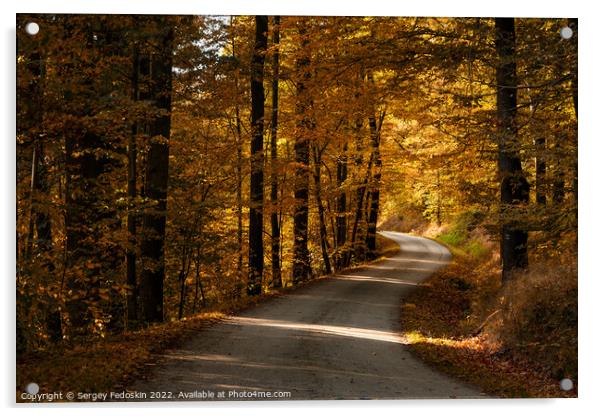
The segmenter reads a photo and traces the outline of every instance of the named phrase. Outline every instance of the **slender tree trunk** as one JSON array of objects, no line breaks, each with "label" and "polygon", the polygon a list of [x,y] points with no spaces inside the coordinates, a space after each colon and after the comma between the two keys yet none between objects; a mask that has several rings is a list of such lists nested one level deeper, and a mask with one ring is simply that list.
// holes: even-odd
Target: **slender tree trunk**
[{"label": "slender tree trunk", "polygon": [[263,230],[264,184],[264,159],[263,146],[264,114],[264,102],[265,98],[263,85],[265,56],[267,45],[268,16],[255,16],[256,27],[254,47],[251,66],[251,99],[252,103],[251,116],[252,139],[251,144],[251,175],[249,221],[249,270],[247,292],[251,296],[261,294],[264,265]]},{"label": "slender tree trunk", "polygon": [[322,200],[321,191],[321,166],[322,162],[321,157],[321,153],[317,146],[312,146],[314,163],[314,193],[318,209],[320,233],[320,241],[325,273],[328,275],[332,274],[332,269],[329,254],[329,248],[327,231],[325,217],[325,211]]},{"label": "slender tree trunk", "polygon": [[280,16],[274,16],[273,21],[273,44],[274,48],[272,68],[273,72],[272,87],[272,111],[271,134],[271,195],[271,245],[272,267],[272,287],[278,288],[282,286],[282,282],[280,258],[280,233],[278,209],[279,204],[278,199],[278,151],[277,146],[278,134],[279,78],[279,34]]},{"label": "slender tree trunk", "polygon": [[544,155],[546,151],[546,142],[545,138],[538,138],[534,140],[537,153],[535,162],[536,166],[536,176],[535,180],[536,190],[536,203],[539,205],[546,205],[547,200],[545,183],[546,181],[546,163]]},{"label": "slender tree trunk", "polygon": [[371,135],[371,142],[374,165],[374,172],[372,180],[372,186],[370,192],[370,202],[368,220],[368,226],[366,242],[368,253],[368,258],[372,259],[376,258],[376,229],[378,219],[380,190],[380,185],[382,165],[382,161],[380,153],[380,130],[383,121],[381,120],[378,126],[377,121],[374,115],[369,116],[369,123]]},{"label": "slender tree trunk", "polygon": [[[501,201],[503,217],[515,206],[528,203],[529,197],[529,185],[523,174],[519,152],[518,130],[516,122],[517,108],[517,89],[514,18],[496,18],[496,45],[499,61],[497,69],[497,106],[499,159],[498,163],[501,182]],[[502,282],[507,282],[515,269],[528,267],[528,232],[517,225],[516,220],[510,220],[503,218],[502,222],[501,248],[502,270]]]},{"label": "slender tree trunk", "polygon": [[145,184],[145,196],[156,204],[153,208],[147,210],[143,216],[143,233],[141,245],[141,255],[143,259],[143,268],[141,273],[139,289],[142,313],[141,319],[146,322],[162,322],[164,318],[163,305],[163,290],[165,274],[165,259],[164,255],[166,220],[169,153],[169,143],[171,124],[172,55],[173,51],[174,29],[172,24],[162,17],[156,23],[161,26],[160,54],[153,56],[151,67],[151,77],[154,88],[153,93],[157,108],[166,112],[155,119],[152,128],[152,135],[147,157]]},{"label": "slender tree trunk", "polygon": [[365,195],[372,171],[373,161],[373,154],[369,159],[366,175],[359,187],[357,193],[357,203],[354,221],[352,228],[350,242],[352,249],[347,255],[344,263],[346,267],[350,265],[352,255],[356,257],[361,255],[357,241],[359,225],[365,213],[364,204]]},{"label": "slender tree trunk", "polygon": [[196,313],[196,309],[198,302],[198,296],[200,290],[201,298],[201,303],[202,307],[206,307],[206,302],[203,285],[200,276],[200,265],[201,267],[200,258],[201,260],[200,246],[198,245],[196,246],[195,263],[195,292],[192,311],[192,315]]},{"label": "slender tree trunk", "polygon": [[442,222],[441,191],[442,186],[441,185],[441,168],[437,166],[436,181],[437,194],[436,201],[436,220],[437,226],[441,226]]},{"label": "slender tree trunk", "polygon": [[344,184],[347,179],[347,143],[345,142],[343,146],[342,153],[337,159],[337,184],[338,194],[336,200],[336,252],[337,252],[335,264],[336,270],[340,270],[344,265],[345,249],[347,237],[347,196],[344,188]]},{"label": "slender tree trunk", "polygon": [[576,118],[578,118],[578,65],[577,61],[578,57],[577,51],[578,39],[578,18],[568,18],[569,27],[573,30],[573,35],[570,41],[571,41],[574,46],[574,61],[571,66],[571,89],[573,102]]},{"label": "slender tree trunk", "polygon": [[[133,119],[132,126],[132,131],[128,141],[128,204],[128,211],[127,224],[129,241],[126,259],[126,280],[130,290],[127,297],[127,315],[128,323],[138,321],[138,308],[137,301],[138,293],[136,273],[136,225],[135,200],[137,193],[137,147],[138,121]],[[138,101],[139,52],[135,44],[133,54],[133,63],[131,87],[132,93],[132,102]]]},{"label": "slender tree trunk", "polygon": [[294,141],[295,164],[294,193],[295,202],[294,215],[294,229],[293,260],[292,271],[294,284],[307,280],[310,275],[310,265],[308,245],[309,190],[309,149],[311,137],[312,124],[309,112],[312,107],[310,93],[307,85],[311,78],[310,66],[310,57],[308,48],[307,29],[304,22],[298,22],[299,34],[302,40],[296,64],[298,74],[296,111],[298,119],[298,132]]},{"label": "slender tree trunk", "polygon": [[[235,89],[236,93],[235,104],[236,151],[237,158],[236,171],[236,177],[237,181],[236,186],[237,228],[238,264],[237,270],[239,282],[243,280],[243,254],[244,250],[243,231],[243,202],[242,197],[243,175],[243,151],[242,128],[240,114],[240,108],[238,98],[240,94],[239,81],[239,70],[237,66],[235,73]],[[237,62],[235,36],[233,31],[231,38],[232,58]],[[233,27],[234,23],[234,17],[230,16],[230,26]]]},{"label": "slender tree trunk", "polygon": [[[576,121],[578,118],[578,36],[578,18],[568,18],[569,26],[573,31],[573,36],[571,40],[572,44],[574,47],[574,60],[571,66],[571,88]],[[574,172],[573,181],[573,187],[574,201],[573,206],[575,217],[575,228],[577,224],[578,210],[578,159],[577,155],[578,151],[578,136],[576,130],[574,139],[575,145],[575,153],[573,165]]]}]

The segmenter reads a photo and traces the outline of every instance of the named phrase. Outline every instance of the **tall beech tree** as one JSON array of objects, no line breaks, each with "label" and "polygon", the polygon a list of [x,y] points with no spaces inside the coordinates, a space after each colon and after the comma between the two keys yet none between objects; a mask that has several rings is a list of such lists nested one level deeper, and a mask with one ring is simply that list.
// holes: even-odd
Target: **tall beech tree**
[{"label": "tall beech tree", "polygon": [[[138,286],[136,270],[136,262],[137,258],[136,254],[137,244],[136,238],[137,228],[137,218],[134,202],[137,195],[137,150],[138,120],[132,120],[131,134],[128,139],[128,184],[127,188],[128,198],[128,210],[127,223],[129,242],[127,249],[126,260],[126,280],[130,288],[127,299],[128,322],[133,322],[138,320]],[[135,103],[139,98],[139,79],[140,63],[139,48],[138,44],[134,44],[132,52],[131,98]]]},{"label": "tall beech tree", "polygon": [[520,146],[518,139],[517,112],[517,98],[516,53],[515,24],[513,18],[495,18],[496,34],[496,49],[498,56],[498,62],[496,70],[497,116],[498,163],[500,180],[500,189],[502,209],[501,253],[502,269],[502,281],[508,281],[515,269],[528,267],[528,233],[513,216],[512,208],[523,204],[527,204],[529,200],[529,185],[523,173],[519,152]]},{"label": "tall beech tree", "polygon": [[153,101],[160,114],[152,121],[150,142],[148,149],[144,182],[145,197],[152,201],[153,206],[146,209],[142,217],[142,231],[140,248],[143,266],[140,277],[139,291],[141,303],[141,319],[146,322],[162,322],[164,318],[164,307],[163,303],[165,271],[165,259],[164,255],[166,222],[169,155],[169,142],[171,131],[172,75],[172,66],[174,42],[174,23],[168,18],[160,17],[155,20],[156,39],[158,52],[151,54],[149,73]]},{"label": "tall beech tree", "polygon": [[251,153],[251,166],[249,220],[249,271],[247,291],[248,295],[257,295],[261,293],[264,268],[264,256],[263,237],[264,225],[263,221],[264,195],[264,152],[263,148],[264,128],[264,106],[265,96],[263,83],[264,79],[264,68],[267,45],[268,16],[255,16],[255,38],[251,66]]},{"label": "tall beech tree", "polygon": [[271,212],[270,216],[271,224],[271,249],[272,271],[272,286],[277,288],[282,286],[282,277],[280,251],[281,250],[280,237],[279,200],[278,173],[278,124],[279,102],[279,70],[280,16],[274,16],[272,28],[272,45],[273,49],[272,68],[272,109],[270,150],[271,172],[271,188],[270,192]]},{"label": "tall beech tree", "polygon": [[311,56],[309,48],[308,30],[307,23],[302,20],[297,23],[298,34],[300,38],[300,44],[296,61],[296,107],[297,127],[294,142],[295,165],[294,174],[294,195],[295,203],[294,207],[293,254],[293,263],[292,267],[293,283],[299,283],[308,279],[311,271],[308,246],[309,196],[310,145],[313,127],[310,113],[312,105],[311,94],[308,84],[311,79]]}]

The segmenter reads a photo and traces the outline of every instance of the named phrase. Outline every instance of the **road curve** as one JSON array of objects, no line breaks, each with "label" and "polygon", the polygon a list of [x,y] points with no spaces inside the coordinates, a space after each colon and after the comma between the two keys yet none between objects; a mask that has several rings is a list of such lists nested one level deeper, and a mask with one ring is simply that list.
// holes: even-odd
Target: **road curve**
[{"label": "road curve", "polygon": [[400,302],[412,289],[435,271],[449,262],[451,255],[446,248],[428,239],[392,232],[381,232],[384,236],[400,243],[401,251],[393,257],[340,274],[279,297],[204,329],[178,349],[166,352],[145,380],[139,380],[127,389],[139,392],[155,392],[170,392],[162,396],[166,400],[205,399],[204,394],[225,392],[225,396],[213,400],[243,400],[277,392],[290,392],[290,397],[281,397],[290,400],[336,399],[462,398],[484,397],[478,390],[435,371],[418,360],[409,352],[400,330]]}]

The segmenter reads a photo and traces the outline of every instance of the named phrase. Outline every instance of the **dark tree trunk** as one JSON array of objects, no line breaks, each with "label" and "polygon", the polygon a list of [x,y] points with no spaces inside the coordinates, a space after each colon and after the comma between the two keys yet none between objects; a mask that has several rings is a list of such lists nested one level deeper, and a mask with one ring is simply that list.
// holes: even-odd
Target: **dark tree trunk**
[{"label": "dark tree trunk", "polygon": [[139,291],[141,303],[141,317],[144,322],[162,322],[164,318],[163,307],[163,289],[165,274],[165,261],[164,254],[166,219],[168,177],[169,143],[171,124],[172,55],[173,51],[174,29],[172,24],[164,18],[160,18],[157,22],[161,30],[158,54],[151,57],[151,76],[153,91],[153,97],[157,108],[166,112],[154,119],[151,134],[150,145],[148,150],[145,180],[145,196],[156,204],[151,208],[147,209],[143,216],[143,231],[141,245],[141,254],[143,261],[143,266],[140,278]]},{"label": "dark tree trunk", "polygon": [[578,18],[569,18],[568,21],[569,26],[573,31],[573,35],[570,41],[571,41],[574,46],[574,60],[572,60],[571,69],[570,67],[571,75],[571,89],[573,102],[576,118],[578,118],[578,56],[577,52],[578,38]]},{"label": "dark tree trunk", "polygon": [[308,247],[309,185],[309,151],[312,122],[309,113],[311,106],[311,99],[307,83],[311,80],[310,63],[310,57],[308,48],[307,29],[301,21],[298,28],[301,39],[301,45],[296,64],[298,76],[296,112],[299,119],[298,124],[298,132],[295,138],[294,147],[295,156],[294,189],[295,206],[294,211],[294,229],[293,260],[292,271],[294,284],[307,280],[310,275],[310,264]]},{"label": "dark tree trunk", "polygon": [[337,160],[337,182],[338,194],[336,200],[336,252],[337,252],[335,264],[336,270],[340,270],[343,266],[343,260],[345,256],[345,249],[347,237],[347,195],[343,185],[347,179],[347,142],[343,146],[342,153]]},{"label": "dark tree trunk", "polygon": [[[573,36],[571,40],[574,50],[574,58],[570,61],[572,62],[571,69],[571,88],[576,120],[578,117],[578,37],[578,18],[568,18],[569,26],[573,31]],[[574,137],[575,146],[573,167],[574,171],[573,182],[573,188],[574,200],[573,207],[575,218],[575,226],[577,225],[578,207],[578,162],[577,153],[578,149],[577,130]]]},{"label": "dark tree trunk", "polygon": [[272,89],[272,110],[271,133],[271,192],[270,196],[271,200],[271,246],[272,268],[272,287],[277,288],[282,287],[282,282],[280,258],[280,231],[278,209],[279,204],[278,199],[278,152],[277,148],[278,132],[279,66],[279,38],[280,34],[279,30],[280,20],[280,16],[274,16],[273,21],[273,44],[274,48],[272,68],[273,72]]},{"label": "dark tree trunk", "polygon": [[[368,218],[368,227],[367,231],[366,244],[368,252],[368,258],[372,259],[376,258],[376,232],[379,208],[380,186],[382,163],[380,152],[380,130],[381,126],[377,124],[376,116],[369,116],[369,122],[371,137],[371,142],[374,165],[374,171],[370,193],[370,202]],[[382,124],[382,119],[379,123]]]},{"label": "dark tree trunk", "polygon": [[545,186],[546,178],[546,163],[544,155],[546,151],[546,142],[545,138],[539,138],[535,140],[536,151],[537,153],[535,164],[536,164],[536,176],[535,180],[536,190],[536,203],[540,205],[545,205],[547,201],[546,190],[546,184]]},{"label": "dark tree trunk", "polygon": [[264,164],[263,141],[264,119],[264,102],[265,98],[263,85],[265,56],[267,45],[268,16],[255,16],[256,33],[251,66],[251,127],[252,131],[251,148],[251,174],[249,220],[249,270],[247,290],[248,295],[252,296],[261,294],[264,266],[263,229],[264,181]]},{"label": "dark tree trunk", "polygon": [[[372,170],[374,155],[370,156],[365,177],[358,188],[357,193],[357,202],[354,220],[352,228],[350,241],[352,249],[353,250],[346,253],[344,264],[345,268],[351,264],[351,259],[352,255],[358,258],[362,257],[363,246],[357,243],[358,239],[357,237],[360,223],[365,214],[365,209],[364,204],[366,193]],[[363,244],[363,239],[360,244]]]},{"label": "dark tree trunk", "polygon": [[[236,190],[237,224],[237,236],[238,258],[237,269],[239,282],[243,281],[243,254],[244,250],[243,231],[243,202],[242,197],[243,175],[243,153],[242,128],[240,114],[239,97],[241,94],[239,87],[239,69],[237,64],[234,76],[236,96],[234,105],[235,107],[235,118],[236,150],[237,159],[236,170]],[[233,61],[238,62],[234,31],[232,33],[231,40],[230,39]],[[230,17],[230,26],[232,27],[234,23],[234,17]],[[235,297],[239,297],[239,291],[236,289]]]},{"label": "dark tree trunk", "polygon": [[324,266],[324,270],[327,275],[333,274],[329,255],[329,248],[324,206],[322,201],[321,190],[321,169],[322,159],[320,149],[313,145],[314,173],[314,192],[318,210],[320,234],[320,243]]},{"label": "dark tree trunk", "polygon": [[[516,122],[517,108],[517,89],[514,18],[496,18],[496,45],[499,61],[496,72],[497,76],[497,109],[499,157],[498,162],[501,185],[501,196],[502,214],[505,218],[514,206],[528,203],[529,197],[529,185],[522,171],[521,161],[519,155],[519,142],[517,136],[518,131]],[[503,282],[507,282],[515,269],[528,267],[528,233],[518,225],[516,220],[503,218],[502,223],[501,244],[502,278]]]},{"label": "dark tree trunk", "polygon": [[[132,131],[128,141],[128,190],[128,211],[127,224],[129,241],[126,259],[126,280],[130,290],[127,297],[127,315],[128,323],[134,322],[138,320],[138,308],[137,301],[138,293],[136,273],[136,227],[135,200],[137,193],[137,148],[138,120],[132,120]],[[137,101],[139,88],[138,84],[139,68],[139,52],[136,44],[133,53],[133,62],[131,86],[132,102]]]}]

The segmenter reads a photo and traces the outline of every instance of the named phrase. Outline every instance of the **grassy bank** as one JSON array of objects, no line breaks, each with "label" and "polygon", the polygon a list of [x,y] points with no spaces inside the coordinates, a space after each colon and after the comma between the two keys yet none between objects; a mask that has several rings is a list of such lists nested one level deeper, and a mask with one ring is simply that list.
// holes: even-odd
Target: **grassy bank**
[{"label": "grassy bank", "polygon": [[[577,397],[577,305],[575,257],[568,256],[565,264],[558,264],[557,259],[553,268],[544,259],[536,257],[529,270],[515,275],[511,284],[503,288],[500,281],[499,258],[496,246],[487,239],[485,232],[477,227],[456,224],[439,235],[437,239],[449,247],[454,255],[452,263],[435,274],[402,304],[402,325],[413,350],[420,358],[442,371],[481,387],[487,393],[501,397]],[[575,388],[569,392],[559,389],[559,381],[567,377],[575,382]]]}]

